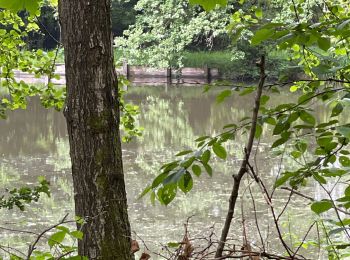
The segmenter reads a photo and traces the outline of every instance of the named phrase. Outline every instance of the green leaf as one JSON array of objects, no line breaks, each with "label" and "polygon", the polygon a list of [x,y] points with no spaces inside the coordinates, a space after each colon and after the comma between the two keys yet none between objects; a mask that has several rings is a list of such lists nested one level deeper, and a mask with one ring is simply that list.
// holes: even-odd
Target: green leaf
[{"label": "green leaf", "polygon": [[277,179],[274,186],[275,186],[275,188],[279,187],[284,184],[287,180],[296,175],[295,174],[294,172],[286,172],[284,173],[283,173],[281,177]]},{"label": "green leaf", "polygon": [[260,100],[260,104],[263,106],[264,105],[269,101],[270,97],[271,96],[263,95],[262,95]]},{"label": "green leaf", "polygon": [[301,157],[302,153],[299,151],[292,151],[291,154],[292,157],[296,159]]},{"label": "green leaf", "polygon": [[343,136],[349,139],[350,139],[350,127],[342,126],[340,127],[338,127],[336,128],[338,132],[339,133]]},{"label": "green leaf", "polygon": [[188,193],[193,187],[193,179],[190,173],[188,172],[185,173],[180,179],[178,183],[178,187],[185,193]]},{"label": "green leaf", "polygon": [[263,13],[261,8],[257,8],[255,11],[255,16],[260,19],[261,17],[262,19]]},{"label": "green leaf", "polygon": [[209,136],[202,136],[198,138],[194,141],[196,142],[200,142],[205,140],[211,137]]},{"label": "green leaf", "polygon": [[64,239],[66,234],[68,234],[64,231],[60,231],[58,232],[57,232],[51,235],[48,240],[48,244],[50,247],[51,248],[55,245],[61,244]]},{"label": "green leaf", "polygon": [[340,222],[341,221],[334,223],[339,226],[343,226],[344,225],[345,226],[350,225],[350,219],[348,218],[349,219],[344,219]]},{"label": "green leaf", "polygon": [[317,138],[317,144],[322,147],[328,147],[332,141],[333,140],[333,136],[321,136]]},{"label": "green leaf", "polygon": [[340,156],[339,159],[339,161],[343,167],[350,167],[350,161],[349,157],[344,156]]},{"label": "green leaf", "polygon": [[313,173],[313,176],[316,181],[322,184],[326,184],[327,182],[324,177],[323,177],[317,173]]},{"label": "green leaf", "polygon": [[64,226],[58,226],[55,228],[64,232],[69,233],[70,232],[69,228],[68,228]]},{"label": "green leaf", "polygon": [[79,256],[73,256],[66,258],[62,258],[62,260],[88,260],[88,258],[87,257]]},{"label": "green leaf", "polygon": [[[337,234],[341,232],[343,232],[349,228],[345,227],[340,227],[342,228],[337,228],[329,231],[329,236]],[[344,249],[350,245],[347,244],[345,245],[336,245],[336,248],[339,249]]]},{"label": "green leaf", "polygon": [[29,13],[34,14],[35,12],[39,10],[39,0],[0,0],[0,8],[8,9],[13,11],[16,12],[26,9]]},{"label": "green leaf", "polygon": [[74,218],[76,223],[80,225],[83,225],[85,221],[85,219],[84,218],[79,216],[75,216],[75,218]]},{"label": "green leaf", "polygon": [[220,158],[224,160],[227,158],[227,153],[224,147],[221,145],[217,143],[214,143],[213,146],[213,150],[216,155]]},{"label": "green leaf", "polygon": [[240,93],[239,96],[244,96],[253,92],[256,90],[256,87],[246,87],[248,88],[244,88]]},{"label": "green leaf", "polygon": [[143,197],[149,192],[152,190],[152,186],[151,185],[147,187],[146,187],[138,197],[137,199],[141,199]]},{"label": "green leaf", "polygon": [[194,174],[198,177],[201,175],[201,167],[195,164],[193,165],[192,166],[192,170]]},{"label": "green leaf", "polygon": [[162,204],[167,205],[175,198],[177,191],[177,184],[168,184],[158,190],[157,195],[159,200]]},{"label": "green leaf", "polygon": [[309,92],[303,95],[298,98],[298,104],[306,104],[312,100],[314,94],[313,93],[309,93]]},{"label": "green leaf", "polygon": [[350,184],[345,190],[344,194],[347,196],[350,196]]},{"label": "green leaf", "polygon": [[290,92],[294,92],[298,90],[299,88],[300,87],[296,85],[292,85],[290,88]]},{"label": "green leaf", "polygon": [[237,128],[237,125],[235,124],[227,124],[229,125],[225,125],[223,128],[223,129],[232,128]]},{"label": "green leaf", "polygon": [[181,244],[182,243],[174,242],[171,242],[167,243],[168,248],[169,247],[176,248],[180,246]]},{"label": "green leaf", "polygon": [[324,201],[320,201],[314,202],[311,206],[311,210],[317,214],[320,214],[327,211],[333,207],[332,202],[328,200],[322,200]]},{"label": "green leaf", "polygon": [[207,11],[213,10],[216,6],[217,5],[222,6],[226,6],[227,4],[227,0],[189,0],[190,4],[194,5],[196,4],[200,5]]},{"label": "green leaf", "polygon": [[331,42],[329,38],[320,37],[317,41],[319,48],[325,51],[327,51],[331,46]]},{"label": "green leaf", "polygon": [[256,139],[260,138],[262,134],[262,132],[263,130],[261,125],[259,124],[257,124],[256,127],[255,135],[254,135]]},{"label": "green leaf", "polygon": [[232,91],[227,89],[227,90],[222,91],[221,93],[217,95],[216,100],[217,103],[221,103],[222,102],[232,94]]},{"label": "green leaf", "polygon": [[276,121],[275,118],[271,117],[266,117],[265,119],[264,117],[264,122],[266,122],[268,124],[272,125],[276,125]]},{"label": "green leaf", "polygon": [[306,151],[307,147],[307,143],[303,140],[298,140],[295,145],[294,145],[296,149],[302,153],[304,153]]},{"label": "green leaf", "polygon": [[341,197],[336,200],[336,201],[341,202],[350,202],[350,196],[343,196],[345,197]]},{"label": "green leaf", "polygon": [[180,169],[175,172],[171,174],[169,174],[169,176],[165,179],[164,180],[162,183],[164,184],[162,185],[169,185],[167,184],[177,183],[181,177],[182,177],[185,172],[185,169],[182,168]]},{"label": "green leaf", "polygon": [[288,141],[289,137],[289,136],[287,137],[283,137],[277,140],[272,144],[271,148],[274,148],[279,146],[283,144]]},{"label": "green leaf", "polygon": [[159,186],[168,175],[168,172],[164,172],[166,173],[162,173],[155,178],[152,183],[151,188],[155,188]]},{"label": "green leaf", "polygon": [[282,133],[283,131],[287,131],[290,127],[290,123],[289,122],[284,120],[285,119],[280,119],[275,126],[273,131],[273,135],[278,135]]},{"label": "green leaf", "polygon": [[165,174],[176,168],[179,164],[179,161],[175,161],[171,162],[162,166],[161,169],[162,169],[164,174]]},{"label": "green leaf", "polygon": [[300,113],[300,119],[304,121],[306,123],[313,125],[315,125],[316,121],[313,115],[309,113],[304,110],[303,109]]},{"label": "green leaf", "polygon": [[251,44],[253,45],[257,45],[261,43],[263,41],[268,39],[272,37],[275,31],[274,29],[261,29],[257,31],[256,31],[254,35],[251,40]]},{"label": "green leaf", "polygon": [[184,150],[186,151],[182,151],[176,154],[175,156],[181,156],[194,152],[191,150]]},{"label": "green leaf", "polygon": [[181,163],[181,166],[185,168],[186,169],[190,167],[195,160],[195,157],[193,156],[189,158],[188,159]]},{"label": "green leaf", "polygon": [[331,117],[333,117],[337,116],[342,112],[344,108],[342,104],[339,102],[338,102],[336,106],[332,109]]},{"label": "green leaf", "polygon": [[212,177],[212,169],[210,165],[208,164],[203,163],[203,165],[207,172],[210,177]]},{"label": "green leaf", "polygon": [[204,164],[208,164],[209,160],[210,160],[211,154],[210,150],[207,150],[202,154],[201,159],[202,163]]},{"label": "green leaf", "polygon": [[70,235],[79,240],[82,240],[83,236],[83,232],[77,230],[75,231],[70,232]]}]

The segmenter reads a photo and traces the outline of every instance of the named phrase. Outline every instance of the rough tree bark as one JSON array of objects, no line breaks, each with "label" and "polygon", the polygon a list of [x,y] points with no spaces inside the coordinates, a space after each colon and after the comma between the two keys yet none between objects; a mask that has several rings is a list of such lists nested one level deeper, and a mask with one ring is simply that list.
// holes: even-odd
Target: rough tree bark
[{"label": "rough tree bark", "polygon": [[110,15],[110,0],[59,0],[59,12],[62,34],[62,40],[65,51],[65,59],[67,94],[65,112],[70,144],[70,151],[75,197],[75,207],[76,215],[85,217],[87,222],[82,228],[84,235],[83,240],[79,241],[79,254],[90,259],[108,259],[123,260],[132,259],[130,252],[130,227],[127,212],[127,204],[122,163],[119,129],[119,112],[117,96],[117,77],[114,69]]}]

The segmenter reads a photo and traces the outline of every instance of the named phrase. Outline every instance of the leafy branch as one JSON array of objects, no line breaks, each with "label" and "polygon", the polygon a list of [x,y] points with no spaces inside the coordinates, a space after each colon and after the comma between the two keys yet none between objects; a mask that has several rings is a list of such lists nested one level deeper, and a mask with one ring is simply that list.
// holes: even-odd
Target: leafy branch
[{"label": "leafy branch", "polygon": [[24,204],[28,204],[32,202],[36,202],[39,200],[41,193],[43,193],[50,197],[49,184],[44,177],[39,177],[39,181],[40,185],[32,188],[26,187],[22,187],[18,189],[16,188],[9,191],[8,190],[9,195],[7,199],[5,196],[0,197],[0,208],[13,209],[14,206],[18,207],[22,212],[25,208]]}]

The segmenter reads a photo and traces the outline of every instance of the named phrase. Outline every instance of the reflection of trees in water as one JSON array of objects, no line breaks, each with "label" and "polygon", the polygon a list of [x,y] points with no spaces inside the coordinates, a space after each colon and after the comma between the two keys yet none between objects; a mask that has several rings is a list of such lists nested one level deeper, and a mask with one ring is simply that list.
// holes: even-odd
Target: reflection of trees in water
[{"label": "reflection of trees in water", "polygon": [[54,166],[54,171],[61,171],[66,172],[69,168],[69,173],[70,171],[71,165],[71,161],[69,155],[69,143],[68,138],[57,138],[55,144],[55,149],[56,147],[55,153],[51,154],[46,160],[46,163]]},{"label": "reflection of trees in water", "polygon": [[144,148],[152,148],[156,151],[157,149],[166,147],[169,145],[174,145],[178,147],[181,147],[192,144],[194,138],[193,129],[189,126],[188,113],[184,108],[184,104],[182,100],[178,100],[175,102],[155,97],[148,96],[145,103],[143,105],[143,112],[140,119],[140,124],[145,127],[142,143]]},{"label": "reflection of trees in water", "polygon": [[[124,162],[127,185],[130,216],[134,230],[148,241],[165,243],[175,238],[180,240],[183,233],[183,222],[189,215],[196,214],[191,229],[200,230],[215,223],[222,223],[221,215],[226,211],[228,198],[232,183],[232,174],[237,172],[243,155],[243,147],[247,137],[240,134],[226,147],[230,154],[229,159],[225,162],[219,159],[214,159],[214,175],[211,179],[203,172],[200,178],[195,177],[193,192],[175,199],[175,203],[167,207],[157,205],[153,208],[147,198],[140,201],[135,200],[141,191],[154,177],[163,162],[170,161],[179,150],[194,146],[193,140],[200,135],[217,133],[228,123],[239,123],[240,119],[251,114],[251,102],[253,95],[241,97],[236,95],[219,105],[215,101],[215,91],[202,95],[202,88],[168,88],[167,93],[163,87],[149,87],[145,88],[132,88],[127,98],[141,107],[140,124],[145,128],[144,137],[129,144],[124,144]],[[2,161],[4,176],[0,170],[0,186],[4,187],[3,183],[7,183],[11,187],[36,181],[37,176],[46,173],[52,185],[53,195],[51,199],[45,198],[39,202],[37,210],[31,210],[24,218],[19,211],[8,215],[8,219],[37,223],[40,228],[63,217],[65,210],[72,211],[72,188],[69,175],[70,162],[68,149],[69,145],[66,136],[66,128],[63,116],[55,111],[43,109],[38,102],[32,102],[28,110],[11,112],[7,120],[0,121],[0,128],[2,132],[0,136],[0,153],[6,157],[21,156],[6,163]],[[269,130],[269,126],[264,125],[264,131],[257,158],[259,172],[268,186],[272,186],[278,172],[279,158],[271,155],[269,146],[274,139]],[[290,214],[294,229],[302,235],[309,221],[304,217],[307,213],[308,202],[300,198],[293,201]],[[271,220],[259,188],[252,187],[261,224],[267,226]],[[244,209],[248,225],[254,226],[253,208],[246,197],[244,201]],[[288,197],[288,193],[279,191],[275,196],[275,208],[283,206]],[[316,107],[317,118],[322,121],[328,121],[329,115],[324,107]],[[296,168],[296,161],[285,155],[283,170]],[[287,103],[292,99],[289,93],[277,100],[272,97],[268,104]],[[234,225],[237,237],[242,234],[241,227],[240,206]],[[312,197],[315,192],[314,187],[311,183],[305,190]],[[253,228],[249,230],[251,237],[257,234]],[[15,183],[20,176],[21,183]],[[284,219],[286,224],[288,219]]]},{"label": "reflection of trees in water", "polygon": [[33,99],[26,110],[18,110],[8,113],[8,118],[5,120],[0,120],[0,127],[1,131],[0,140],[1,145],[0,148],[0,153],[13,156],[39,154],[46,153],[52,153],[56,151],[56,143],[57,139],[66,137],[66,128],[64,119],[62,114],[51,109],[43,109],[38,99]]},{"label": "reflection of trees in water", "polygon": [[[20,178],[20,174],[15,168],[10,165],[6,163],[1,163],[0,168],[0,186],[3,187],[8,187],[8,186],[11,182],[15,182],[19,180]],[[0,196],[5,191],[1,190],[0,190]]]}]

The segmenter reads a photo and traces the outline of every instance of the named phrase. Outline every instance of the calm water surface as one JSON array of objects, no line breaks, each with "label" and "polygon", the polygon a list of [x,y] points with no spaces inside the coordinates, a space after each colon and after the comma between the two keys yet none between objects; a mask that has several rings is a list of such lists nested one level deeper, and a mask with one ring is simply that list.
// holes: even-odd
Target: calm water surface
[{"label": "calm water surface", "polygon": [[[130,90],[127,99],[140,106],[142,112],[138,119],[140,125],[145,128],[144,135],[139,139],[129,144],[123,144],[123,156],[127,187],[130,218],[133,230],[154,250],[161,250],[161,244],[177,241],[181,241],[184,229],[183,224],[189,216],[193,216],[190,221],[189,229],[192,236],[207,232],[213,224],[218,236],[226,214],[227,204],[232,184],[232,174],[237,172],[243,154],[242,149],[247,139],[246,135],[238,135],[236,140],[227,145],[229,152],[229,159],[225,162],[219,159],[214,161],[214,174],[212,179],[204,174],[199,178],[195,178],[193,191],[186,195],[179,195],[170,206],[151,205],[148,198],[137,200],[138,196],[143,189],[156,175],[162,163],[171,160],[179,150],[194,147],[194,139],[201,135],[219,133],[224,125],[250,115],[253,96],[242,97],[236,96],[219,106],[215,101],[215,91],[208,94],[202,94],[203,87],[135,87]],[[0,210],[0,226],[25,229],[37,232],[58,221],[68,212],[73,219],[73,195],[70,171],[69,147],[65,121],[62,113],[43,109],[38,102],[32,101],[27,110],[11,112],[7,120],[0,120],[0,184],[2,189],[35,184],[38,176],[44,175],[51,182],[52,198],[43,196],[35,206],[27,207],[25,212]],[[295,237],[302,238],[313,218],[309,213],[308,201],[297,199],[290,206],[281,221],[284,231],[293,230],[286,240],[292,244],[298,241]],[[242,232],[242,207],[249,239],[254,243],[260,243],[256,232],[254,213],[248,190],[243,195],[243,202],[238,204],[230,235],[240,243]],[[268,128],[264,128],[265,132],[258,148],[257,162],[260,174],[268,185],[272,186],[279,170],[279,159],[274,159],[268,148],[273,139],[269,134]],[[256,186],[252,186],[257,209],[257,214],[264,238],[270,241],[270,247],[273,252],[279,251],[276,234],[272,230],[273,223],[263,197]],[[0,244],[22,246],[26,245],[26,237],[17,233],[0,230]],[[278,212],[288,197],[288,193],[281,191],[275,194],[274,204]],[[307,192],[311,197],[319,198],[320,194],[310,185]],[[288,158],[283,161],[282,170],[296,165]],[[327,113],[320,107],[318,111],[319,120],[323,121],[327,119]],[[290,97],[287,93],[283,99],[279,98],[278,102],[290,102]],[[278,101],[272,99],[271,104]],[[249,183],[247,178],[245,185]]]}]

